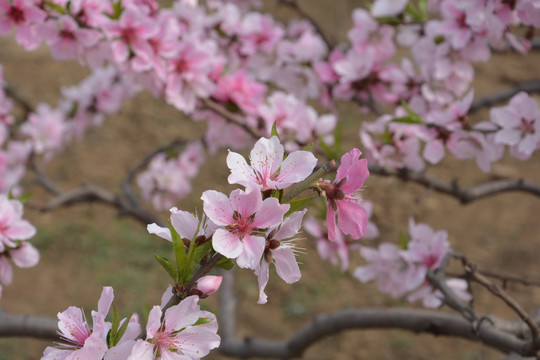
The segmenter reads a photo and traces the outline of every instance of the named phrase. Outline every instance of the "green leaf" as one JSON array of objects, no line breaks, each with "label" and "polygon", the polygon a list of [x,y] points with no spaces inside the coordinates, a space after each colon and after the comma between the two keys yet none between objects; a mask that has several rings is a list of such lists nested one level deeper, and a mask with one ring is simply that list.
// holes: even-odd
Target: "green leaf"
[{"label": "green leaf", "polygon": [[306,145],[302,148],[300,149],[303,151],[311,151],[314,145],[312,141],[311,143],[310,143]]},{"label": "green leaf", "polygon": [[223,259],[219,261],[216,265],[217,267],[222,268],[226,270],[229,270],[233,268],[234,266],[234,264],[232,260],[228,258],[223,258]]},{"label": "green leaf", "polygon": [[404,117],[401,117],[395,118],[390,121],[400,123],[417,124],[423,124],[423,123],[421,119],[418,119],[408,116]]},{"label": "green leaf", "polygon": [[56,4],[51,1],[44,1],[45,4],[49,6],[52,10],[60,14],[65,15],[66,13],[64,9],[59,5]]},{"label": "green leaf", "polygon": [[420,116],[411,109],[407,103],[403,100],[401,100],[401,105],[406,111],[411,118],[415,119],[415,121],[419,121],[420,123],[424,123],[423,122]]},{"label": "green leaf", "polygon": [[404,12],[412,17],[413,21],[417,22],[421,22],[424,20],[421,13],[417,10],[413,3],[409,2],[406,7]]},{"label": "green leaf", "polygon": [[286,217],[298,210],[305,207],[311,200],[315,198],[315,196],[311,196],[306,198],[294,199],[288,202],[290,206],[289,210],[285,213],[284,217]]},{"label": "green leaf", "polygon": [[280,140],[280,139],[277,129],[277,121],[274,121],[273,125],[272,126],[270,137],[276,136],[279,140]]},{"label": "green leaf", "polygon": [[196,267],[200,262],[205,255],[212,249],[212,243],[211,241],[207,241],[207,242],[201,245],[195,247],[193,254],[192,259],[186,270],[187,275],[190,276],[193,272]]},{"label": "green leaf", "polygon": [[178,281],[178,272],[176,267],[167,259],[156,254],[153,255],[156,259],[162,266],[167,272],[175,282]]},{"label": "green leaf", "polygon": [[185,279],[183,279],[184,270],[187,264],[186,261],[186,250],[182,239],[172,225],[172,224],[169,220],[169,228],[171,233],[172,241],[176,259],[177,265],[177,271],[178,277],[175,282],[179,282],[183,284]]},{"label": "green leaf", "polygon": [[397,25],[399,25],[403,22],[397,17],[378,17],[374,19],[380,24]]},{"label": "green leaf", "polygon": [[17,198],[20,202],[24,204],[25,203],[30,199],[32,198],[33,194],[34,193],[26,193]]},{"label": "green leaf", "polygon": [[408,248],[409,238],[402,232],[400,232],[399,237],[400,246],[399,244],[400,249],[405,250],[409,249]]},{"label": "green leaf", "polygon": [[118,344],[122,337],[125,333],[129,324],[129,322],[133,314],[132,312],[125,320],[122,324],[121,326],[116,333],[115,338],[115,344],[113,344],[113,346]]},{"label": "green leaf", "polygon": [[212,321],[214,319],[208,318],[199,318],[195,324],[192,326],[196,326],[206,324]]}]

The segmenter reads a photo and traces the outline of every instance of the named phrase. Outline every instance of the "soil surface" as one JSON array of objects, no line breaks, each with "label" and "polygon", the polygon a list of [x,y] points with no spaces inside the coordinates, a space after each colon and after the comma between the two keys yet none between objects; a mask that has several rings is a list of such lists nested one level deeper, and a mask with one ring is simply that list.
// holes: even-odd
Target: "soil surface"
[{"label": "soil surface", "polygon": [[[99,204],[84,204],[45,213],[27,207],[25,216],[37,227],[38,233],[33,242],[41,251],[41,262],[33,269],[15,269],[14,284],[5,288],[1,306],[9,312],[52,316],[72,305],[82,307],[88,312],[95,308],[103,285],[114,285],[116,306],[125,314],[157,304],[168,283],[168,278],[151,257],[152,252],[170,257],[170,249],[161,239],[148,235],[143,225],[128,218],[119,218],[115,210]],[[540,200],[530,195],[517,193],[499,195],[463,206],[455,199],[397,179],[370,176],[362,195],[374,203],[374,219],[382,234],[378,241],[398,241],[399,232],[406,232],[409,217],[438,229],[447,229],[452,247],[483,268],[540,280],[538,260]],[[83,141],[71,144],[53,160],[40,162],[47,174],[65,191],[85,183],[93,183],[116,192],[127,171],[135,166],[142,156],[175,138],[198,139],[204,131],[203,125],[191,121],[160,100],[145,92],[123,107],[119,115],[108,119],[103,126],[91,131]],[[249,271],[237,271],[238,335],[278,340],[286,339],[320,313],[328,313],[347,307],[419,307],[378,292],[373,284],[363,285],[345,273],[320,260],[312,243],[305,239],[306,255],[301,258],[302,281],[288,286],[273,274],[267,289],[269,304],[262,306],[256,304],[258,291],[256,277]],[[502,359],[503,355],[480,344],[457,339],[413,334],[396,330],[376,331],[355,330],[329,337],[311,347],[304,355],[304,359]],[[75,62],[54,62],[46,48],[28,54],[6,37],[0,41],[0,63],[4,66],[6,81],[34,105],[44,101],[55,107],[61,86],[76,84],[89,73]],[[475,99],[505,88],[518,81],[540,78],[540,53],[525,56],[507,53],[494,55],[489,63],[476,65]],[[539,155],[526,162],[520,162],[507,157],[495,165],[491,174],[483,174],[473,161],[461,162],[448,158],[439,165],[428,170],[429,174],[450,181],[457,178],[462,186],[500,177],[521,177],[540,183]],[[334,42],[343,40],[350,23],[350,11],[358,1],[333,2],[307,0],[299,2],[321,25]],[[229,191],[233,188],[225,183],[228,172],[224,152],[209,159],[194,182],[193,194],[176,205],[189,212],[201,207],[199,196],[206,189]],[[0,339],[0,359],[38,359],[49,342],[30,339]],[[517,316],[499,300],[476,285],[473,289],[476,311],[513,319]],[[361,122],[374,119],[345,104],[339,110],[350,119],[344,142],[349,146],[360,146],[358,132]],[[540,289],[510,283],[506,289],[530,313],[540,305]],[[29,174],[25,181],[25,190],[34,194],[29,204],[42,204],[50,198]],[[270,4],[268,8],[280,18],[289,20],[293,15],[290,11]],[[216,298],[203,301],[205,308],[217,312]],[[487,119],[488,111],[475,113],[475,120]],[[358,255],[353,255],[351,270],[362,262]],[[208,359],[224,358],[215,351]],[[164,221],[168,217],[165,212],[160,215]]]}]

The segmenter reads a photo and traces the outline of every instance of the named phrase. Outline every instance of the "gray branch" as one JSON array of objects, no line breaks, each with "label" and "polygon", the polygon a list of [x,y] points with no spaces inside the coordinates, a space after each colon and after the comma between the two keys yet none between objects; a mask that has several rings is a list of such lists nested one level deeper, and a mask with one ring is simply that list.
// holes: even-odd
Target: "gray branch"
[{"label": "gray branch", "polygon": [[371,174],[382,176],[392,176],[397,177],[405,181],[410,181],[424,186],[429,189],[437,191],[457,198],[461,203],[466,204],[476,200],[502,193],[514,191],[526,193],[540,197],[540,184],[535,183],[522,179],[503,179],[485,182],[472,187],[462,187],[456,181],[450,182],[446,182],[435,178],[423,173],[418,173],[407,170],[396,170],[375,165],[370,165],[369,168]]}]

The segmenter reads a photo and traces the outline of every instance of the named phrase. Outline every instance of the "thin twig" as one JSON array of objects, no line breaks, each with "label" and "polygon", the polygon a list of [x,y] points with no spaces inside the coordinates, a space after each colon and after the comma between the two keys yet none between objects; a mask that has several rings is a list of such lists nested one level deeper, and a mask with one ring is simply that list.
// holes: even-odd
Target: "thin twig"
[{"label": "thin twig", "polygon": [[17,103],[20,105],[24,112],[22,118],[25,119],[29,116],[28,115],[34,111],[34,108],[29,100],[28,100],[23,96],[20,95],[12,86],[8,85],[6,86],[5,86],[4,90],[7,96],[13,99]]},{"label": "thin twig", "polygon": [[503,179],[485,182],[472,187],[460,187],[456,181],[450,182],[446,182],[432,177],[424,173],[419,173],[406,170],[397,170],[370,164],[369,169],[371,174],[383,176],[392,176],[397,177],[405,181],[412,181],[428,188],[457,198],[463,205],[479,199],[506,192],[515,191],[528,193],[536,196],[540,196],[540,184],[521,179]]},{"label": "thin twig", "polygon": [[175,140],[165,146],[161,146],[145,156],[135,167],[128,172],[122,183],[121,187],[124,194],[133,207],[142,208],[138,199],[132,189],[132,184],[137,174],[148,165],[153,158],[160,153],[166,152],[177,147],[185,145],[185,141],[181,140]]},{"label": "thin twig", "polygon": [[426,277],[433,287],[441,291],[444,296],[444,302],[451,308],[461,313],[463,317],[473,324],[477,321],[478,317],[475,312],[474,309],[457,297],[453,291],[447,286],[445,279],[446,275],[445,273],[449,262],[453,255],[451,253],[446,255],[438,269],[435,271],[429,270]]},{"label": "thin twig", "polygon": [[533,339],[537,339],[540,333],[540,328],[530,317],[518,303],[499,286],[477,271],[475,265],[469,262],[466,258],[462,256],[461,259],[463,263],[464,269],[471,278],[483,286],[506,303],[511,309],[515,311],[518,315],[528,326],[530,328]]}]

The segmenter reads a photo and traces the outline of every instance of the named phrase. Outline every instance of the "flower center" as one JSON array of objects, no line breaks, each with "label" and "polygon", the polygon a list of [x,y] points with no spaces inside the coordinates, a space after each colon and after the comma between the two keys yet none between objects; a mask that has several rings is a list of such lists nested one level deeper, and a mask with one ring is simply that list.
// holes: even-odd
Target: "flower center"
[{"label": "flower center", "polygon": [[21,23],[25,21],[25,15],[22,9],[13,6],[9,9],[8,13],[8,17],[12,19],[15,23]]}]

